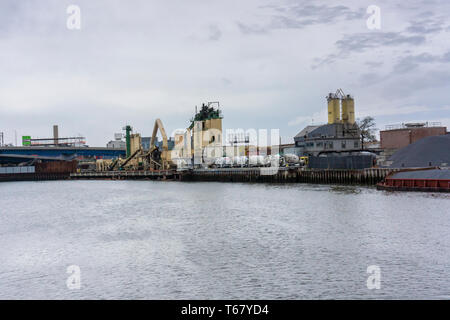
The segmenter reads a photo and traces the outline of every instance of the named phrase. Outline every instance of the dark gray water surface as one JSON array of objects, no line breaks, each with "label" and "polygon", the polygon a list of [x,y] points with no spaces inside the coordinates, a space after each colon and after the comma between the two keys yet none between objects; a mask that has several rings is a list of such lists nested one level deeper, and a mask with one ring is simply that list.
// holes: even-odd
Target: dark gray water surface
[{"label": "dark gray water surface", "polygon": [[[224,183],[198,183],[131,181],[59,181],[0,183],[0,299],[94,299],[261,299],[396,298],[435,299],[450,298],[450,196],[446,194],[414,193],[389,193],[363,187],[297,184],[281,185]],[[366,285],[368,265],[378,265],[381,270],[381,290],[369,290]],[[68,290],[66,268],[76,264],[81,270],[81,290]]]}]

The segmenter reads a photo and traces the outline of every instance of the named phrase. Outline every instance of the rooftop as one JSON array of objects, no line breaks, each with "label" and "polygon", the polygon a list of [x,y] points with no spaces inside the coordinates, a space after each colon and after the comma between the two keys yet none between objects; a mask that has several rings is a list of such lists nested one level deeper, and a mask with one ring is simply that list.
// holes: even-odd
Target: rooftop
[{"label": "rooftop", "polygon": [[415,122],[413,123],[406,123],[387,125],[385,127],[385,131],[396,130],[400,130],[416,128],[420,128],[437,127],[442,127],[442,123],[440,122]]}]

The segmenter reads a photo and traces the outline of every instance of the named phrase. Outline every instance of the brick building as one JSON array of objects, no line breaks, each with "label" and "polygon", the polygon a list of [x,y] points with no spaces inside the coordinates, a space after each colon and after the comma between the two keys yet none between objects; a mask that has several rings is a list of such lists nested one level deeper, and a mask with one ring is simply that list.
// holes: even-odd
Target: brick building
[{"label": "brick building", "polygon": [[380,145],[382,149],[398,149],[402,148],[419,140],[426,137],[432,136],[445,135],[447,132],[447,128],[435,123],[407,123],[399,125],[395,126],[387,126],[385,131],[380,131]]}]

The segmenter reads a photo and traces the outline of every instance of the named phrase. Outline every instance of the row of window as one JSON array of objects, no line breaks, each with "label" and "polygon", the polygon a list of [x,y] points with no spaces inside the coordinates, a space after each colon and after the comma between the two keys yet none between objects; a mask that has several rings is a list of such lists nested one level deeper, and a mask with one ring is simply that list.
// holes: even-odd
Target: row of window
[{"label": "row of window", "polygon": [[[329,149],[334,149],[334,142],[326,141],[323,141],[319,142],[315,142],[317,143],[312,142],[300,143],[302,142],[297,142],[297,147],[309,148],[313,148],[314,146],[318,148]],[[343,140],[345,141],[341,141],[341,149],[352,148],[359,148],[359,141],[353,141],[353,146],[347,144],[347,142],[352,143],[348,141]]]}]

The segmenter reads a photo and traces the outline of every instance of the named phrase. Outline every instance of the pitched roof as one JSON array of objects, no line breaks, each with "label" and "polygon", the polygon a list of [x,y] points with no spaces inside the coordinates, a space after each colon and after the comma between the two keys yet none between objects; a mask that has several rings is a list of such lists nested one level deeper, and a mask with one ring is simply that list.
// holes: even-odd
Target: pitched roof
[{"label": "pitched roof", "polygon": [[299,137],[303,137],[314,130],[321,126],[322,125],[310,125],[306,127],[295,136],[295,138]]}]

